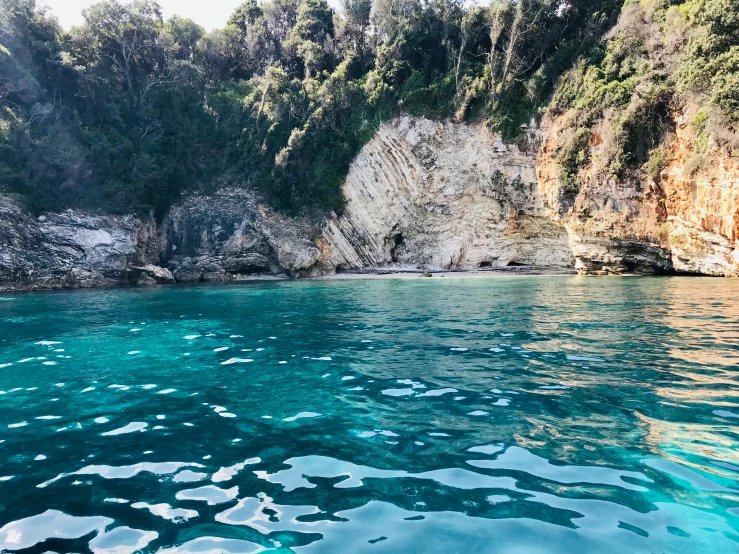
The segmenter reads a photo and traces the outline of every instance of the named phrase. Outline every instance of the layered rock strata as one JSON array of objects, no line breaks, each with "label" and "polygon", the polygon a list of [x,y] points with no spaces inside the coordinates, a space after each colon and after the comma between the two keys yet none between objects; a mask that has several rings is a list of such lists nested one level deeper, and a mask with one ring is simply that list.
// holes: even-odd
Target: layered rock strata
[{"label": "layered rock strata", "polygon": [[384,124],[353,162],[343,188],[347,203],[344,213],[321,221],[289,217],[275,212],[246,189],[224,189],[208,196],[189,196],[171,209],[161,221],[131,216],[109,216],[71,211],[30,216],[18,197],[0,193],[0,291],[231,280],[254,276],[306,277],[339,271],[372,268],[474,269],[519,266],[556,270],[571,268],[590,274],[677,272],[735,276],[739,270],[739,162],[714,153],[707,168],[695,174],[688,169],[693,147],[688,125],[679,125],[670,150],[673,154],[658,180],[625,182],[600,178],[586,169],[580,174],[581,187],[577,195],[563,191],[559,182],[557,121],[546,121],[541,133],[533,128],[523,146],[506,145],[482,126],[432,121],[405,116]]},{"label": "layered rock strata", "polygon": [[573,259],[564,227],[551,219],[540,198],[536,177],[535,156],[512,145],[507,145],[481,125],[462,125],[449,122],[437,122],[405,116],[381,126],[373,140],[363,148],[351,167],[343,189],[347,204],[344,215],[327,221],[323,232],[328,248],[330,266],[342,269],[356,269],[393,263],[447,269],[463,269],[517,265],[572,267]]}]

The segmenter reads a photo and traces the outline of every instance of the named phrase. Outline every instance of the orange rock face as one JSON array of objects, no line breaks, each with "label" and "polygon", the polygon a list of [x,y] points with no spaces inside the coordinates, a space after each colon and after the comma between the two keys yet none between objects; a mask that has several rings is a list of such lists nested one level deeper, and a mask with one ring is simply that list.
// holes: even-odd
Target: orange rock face
[{"label": "orange rock face", "polygon": [[583,273],[621,273],[627,271],[652,272],[673,271],[735,277],[739,272],[739,253],[736,242],[739,226],[739,160],[729,158],[715,147],[703,159],[701,171],[690,171],[697,163],[691,126],[678,119],[676,132],[669,145],[671,155],[658,179],[618,180],[599,171],[598,157],[603,155],[599,140],[590,140],[590,163],[579,172],[580,191],[575,194],[563,192],[560,185],[560,170],[556,157],[564,142],[563,117],[544,119],[543,138],[536,163],[540,195],[553,218],[559,220],[567,229],[577,268]]}]

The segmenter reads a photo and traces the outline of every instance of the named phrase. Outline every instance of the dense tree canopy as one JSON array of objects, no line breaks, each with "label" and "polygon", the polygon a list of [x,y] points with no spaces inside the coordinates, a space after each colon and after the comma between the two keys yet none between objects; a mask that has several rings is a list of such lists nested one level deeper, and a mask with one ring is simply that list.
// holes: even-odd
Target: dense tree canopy
[{"label": "dense tree canopy", "polygon": [[[433,118],[484,121],[511,142],[548,101],[560,76],[578,60],[586,64],[603,57],[602,35],[615,23],[622,3],[618,0],[494,0],[489,7],[468,6],[461,0],[344,0],[338,14],[323,0],[245,0],[221,28],[207,33],[193,21],[175,16],[165,21],[154,0],[103,0],[84,11],[84,24],[65,32],[36,0],[0,0],[0,187],[28,194],[40,209],[81,206],[122,212],[153,209],[161,214],[182,191],[236,184],[256,187],[279,207],[293,211],[303,208],[341,209],[340,185],[352,159],[381,122],[403,111]],[[731,74],[716,83],[717,102],[732,103]],[[730,35],[735,22],[721,21]]]}]

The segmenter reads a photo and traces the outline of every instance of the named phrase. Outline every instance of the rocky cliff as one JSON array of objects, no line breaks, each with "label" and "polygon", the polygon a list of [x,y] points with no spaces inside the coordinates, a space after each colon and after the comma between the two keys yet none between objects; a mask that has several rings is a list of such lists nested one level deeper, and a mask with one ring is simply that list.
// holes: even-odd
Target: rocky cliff
[{"label": "rocky cliff", "polygon": [[10,195],[0,195],[0,290],[14,290],[113,286],[127,283],[134,267],[148,265],[156,254],[155,227],[151,221],[143,221],[136,217],[98,216],[70,211],[33,217],[24,210],[22,200]]},{"label": "rocky cliff", "polygon": [[225,189],[211,196],[192,196],[172,208],[159,225],[151,218],[100,216],[69,210],[62,213],[31,216],[23,209],[21,199],[8,195],[0,195],[0,290],[21,290],[100,287],[198,281],[228,281],[256,274],[263,275],[302,277],[330,270],[323,265],[317,243],[319,227],[305,220],[295,220],[278,214],[257,200],[253,193],[239,189]]},{"label": "rocky cliff", "polygon": [[[507,145],[481,125],[467,125],[418,119],[406,116],[381,126],[375,137],[361,152],[352,165],[344,186],[347,208],[342,216],[328,221],[323,233],[328,249],[330,267],[356,269],[393,263],[446,269],[530,265],[550,267],[569,267],[573,261],[564,227],[551,219],[542,202],[537,184],[535,155],[514,145]],[[530,136],[527,144],[535,149],[536,137]]]},{"label": "rocky cliff", "polygon": [[[739,161],[728,157],[715,147],[706,158],[706,166],[696,172],[692,161],[696,157],[695,138],[687,117],[677,115],[675,132],[664,150],[670,153],[664,168],[656,177],[622,180],[600,173],[597,162],[591,162],[578,173],[579,190],[576,194],[564,190],[560,182],[560,168],[556,160],[562,144],[562,117],[544,119],[543,139],[538,158],[538,181],[544,204],[550,211],[553,220],[562,223],[567,230],[577,267],[582,273],[604,274],[629,272],[650,273],[675,272],[735,277],[739,272],[739,250],[736,243],[739,226]],[[588,158],[596,160],[603,156],[597,134],[593,133]]]},{"label": "rocky cliff", "polygon": [[320,230],[318,224],[305,219],[294,219],[277,213],[259,201],[253,193],[242,189],[224,189],[210,196],[192,196],[172,208],[159,227],[160,260],[172,270],[175,280],[186,282],[206,280],[215,281],[231,280],[254,274],[305,277],[331,270],[322,263],[319,238]]},{"label": "rocky cliff", "polygon": [[739,39],[735,4],[709,0],[702,2],[625,2],[615,26],[604,37],[602,57],[577,64],[561,76],[542,122],[543,140],[538,156],[539,188],[553,219],[566,226],[578,268],[584,273],[675,272],[735,277],[739,271],[739,251],[736,244],[739,221],[739,100],[735,56]]},{"label": "rocky cliff", "polygon": [[557,119],[547,119],[542,130],[532,129],[520,146],[506,145],[482,126],[429,121],[405,116],[383,125],[352,164],[343,189],[347,202],[344,214],[323,219],[291,218],[275,212],[248,190],[227,188],[209,196],[190,196],[174,206],[158,224],[151,218],[92,215],[73,211],[30,216],[16,197],[0,194],[0,290],[111,286],[154,283],[233,280],[252,275],[306,277],[338,271],[382,267],[444,269],[498,268],[521,265],[547,269],[577,268],[585,274],[675,272],[734,275],[739,271],[739,254],[736,243],[739,215],[739,168],[736,160],[714,155],[709,166],[697,175],[685,168],[693,148],[689,125],[679,126],[671,149],[672,155],[658,179],[623,182],[582,171],[580,190],[575,194],[562,190],[556,161],[561,133]]},{"label": "rocky cliff", "polygon": [[721,276],[739,276],[739,247],[737,240],[739,233],[739,159],[727,156],[720,148],[713,148],[704,167],[694,173],[691,160],[695,154],[695,138],[692,128],[683,118],[679,118],[676,134],[670,148],[671,156],[665,169],[660,176],[660,185],[663,191],[666,223],[666,244],[671,252],[674,269],[679,271]]}]

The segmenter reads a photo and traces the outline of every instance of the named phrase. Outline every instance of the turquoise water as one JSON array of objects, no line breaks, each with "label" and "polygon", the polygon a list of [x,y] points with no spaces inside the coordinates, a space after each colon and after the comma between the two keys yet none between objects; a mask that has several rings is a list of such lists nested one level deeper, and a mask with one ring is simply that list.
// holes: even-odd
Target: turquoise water
[{"label": "turquoise water", "polygon": [[0,550],[31,552],[164,553],[321,552],[463,553],[534,552],[738,552],[739,541],[739,281],[697,278],[643,278],[516,277],[325,281],[0,295]]}]

